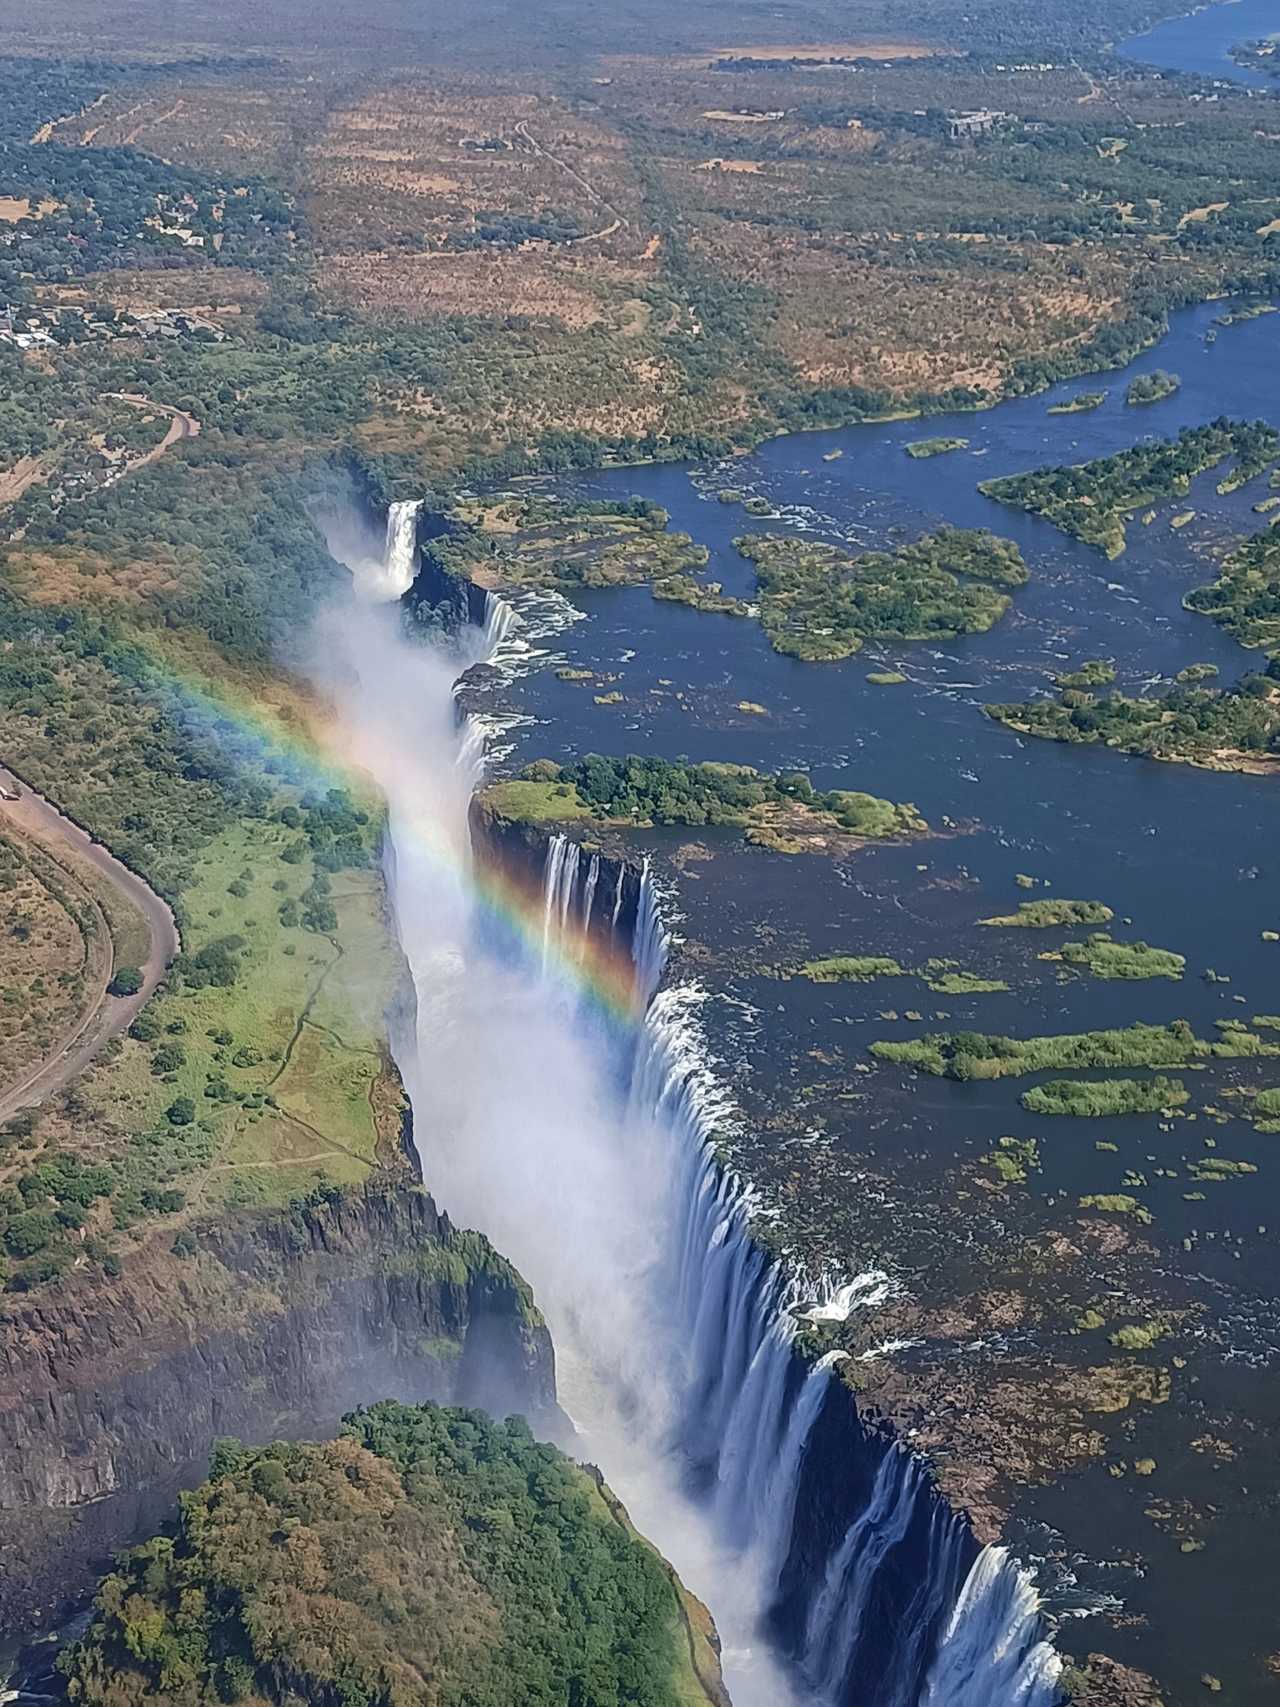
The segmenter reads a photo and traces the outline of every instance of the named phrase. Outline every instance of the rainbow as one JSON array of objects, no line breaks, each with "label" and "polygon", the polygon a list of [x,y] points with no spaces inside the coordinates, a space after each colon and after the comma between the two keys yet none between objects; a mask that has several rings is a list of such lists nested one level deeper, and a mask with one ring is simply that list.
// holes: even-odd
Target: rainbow
[{"label": "rainbow", "polygon": [[[162,709],[189,734],[213,743],[228,761],[272,775],[302,791],[342,789],[379,811],[384,809],[383,796],[367,767],[352,760],[348,740],[336,721],[314,705],[304,719],[278,712],[245,689],[217,682],[190,667],[178,667],[154,645],[142,647],[148,668],[147,686]],[[590,1001],[612,1021],[635,1025],[641,1017],[642,1001],[629,948],[615,943],[605,932],[585,930],[572,918],[548,931],[542,887],[532,876],[514,873],[495,858],[471,858],[469,850],[457,850],[449,838],[416,821],[405,826],[415,852],[446,868],[466,889],[477,908],[480,922],[510,936],[539,965],[550,963],[566,985]]]}]

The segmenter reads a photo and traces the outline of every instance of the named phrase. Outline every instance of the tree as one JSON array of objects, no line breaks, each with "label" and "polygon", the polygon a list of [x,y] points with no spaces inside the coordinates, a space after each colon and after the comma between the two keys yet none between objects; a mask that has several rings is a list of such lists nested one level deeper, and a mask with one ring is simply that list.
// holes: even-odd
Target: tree
[{"label": "tree", "polygon": [[195,1118],[196,1111],[194,1102],[190,1097],[182,1096],[177,1098],[171,1103],[166,1111],[167,1118],[172,1125],[179,1126],[191,1124]]},{"label": "tree", "polygon": [[134,966],[124,966],[117,969],[109,987],[111,994],[123,997],[135,995],[142,989],[144,981],[142,970]]}]

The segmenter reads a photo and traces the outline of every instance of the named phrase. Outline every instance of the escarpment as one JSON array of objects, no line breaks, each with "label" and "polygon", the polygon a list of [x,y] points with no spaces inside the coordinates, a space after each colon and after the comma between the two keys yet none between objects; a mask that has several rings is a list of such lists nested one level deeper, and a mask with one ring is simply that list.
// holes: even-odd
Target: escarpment
[{"label": "escarpment", "polygon": [[557,1422],[551,1340],[524,1283],[479,1234],[457,1231],[418,1184],[386,1181],[352,1192],[324,1191],[282,1213],[242,1214],[201,1227],[194,1256],[144,1252],[118,1279],[74,1275],[56,1289],[14,1301],[0,1323],[0,1629],[16,1633],[62,1613],[83,1594],[112,1551],[148,1533],[171,1507],[175,1492],[202,1479],[214,1439],[232,1435],[250,1442],[330,1434],[352,1406],[385,1398],[467,1404],[497,1412],[520,1411],[545,1432]]}]

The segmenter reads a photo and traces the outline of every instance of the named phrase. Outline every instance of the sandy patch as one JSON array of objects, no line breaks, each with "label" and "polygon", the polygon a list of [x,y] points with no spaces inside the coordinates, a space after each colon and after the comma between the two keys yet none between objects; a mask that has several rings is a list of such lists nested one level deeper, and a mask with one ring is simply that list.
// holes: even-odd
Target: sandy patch
[{"label": "sandy patch", "polygon": [[1212,215],[1226,210],[1230,204],[1226,201],[1222,201],[1189,211],[1180,218],[1178,224],[1178,230],[1191,223],[1204,222]]},{"label": "sandy patch", "polygon": [[1267,237],[1280,231],[1280,218],[1276,218],[1259,228],[1257,228],[1256,235]]},{"label": "sandy patch", "polygon": [[43,462],[38,458],[27,456],[19,459],[8,470],[0,470],[0,506],[15,502],[28,487],[40,478],[43,472]]},{"label": "sandy patch", "polygon": [[762,170],[762,162],[747,160],[728,160],[720,158],[714,158],[700,164],[695,169],[699,171],[718,171],[749,174],[759,174]]},{"label": "sandy patch", "polygon": [[720,110],[707,110],[700,115],[705,119],[721,122],[751,124],[775,122],[785,116],[781,111],[755,112]]},{"label": "sandy patch", "polygon": [[15,223],[24,218],[33,217],[41,219],[56,211],[62,204],[52,199],[47,198],[41,201],[33,208],[29,198],[0,197],[0,221]]}]

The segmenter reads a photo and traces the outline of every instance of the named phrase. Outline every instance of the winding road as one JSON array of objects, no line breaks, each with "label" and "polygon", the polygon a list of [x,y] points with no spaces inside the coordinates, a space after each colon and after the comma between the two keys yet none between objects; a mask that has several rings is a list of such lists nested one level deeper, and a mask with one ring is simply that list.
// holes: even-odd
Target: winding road
[{"label": "winding road", "polygon": [[94,873],[114,890],[119,899],[143,917],[149,936],[149,950],[141,968],[144,983],[136,995],[121,998],[108,993],[113,957],[105,957],[89,1004],[74,1026],[59,1039],[54,1051],[17,1082],[0,1088],[0,1121],[41,1102],[62,1089],[88,1066],[105,1042],[125,1031],[156,987],[181,945],[172,910],[149,886],[60,811],[4,767],[0,765],[0,791],[19,794],[17,799],[0,798],[0,829],[9,828],[40,846],[47,854],[76,873]]}]

